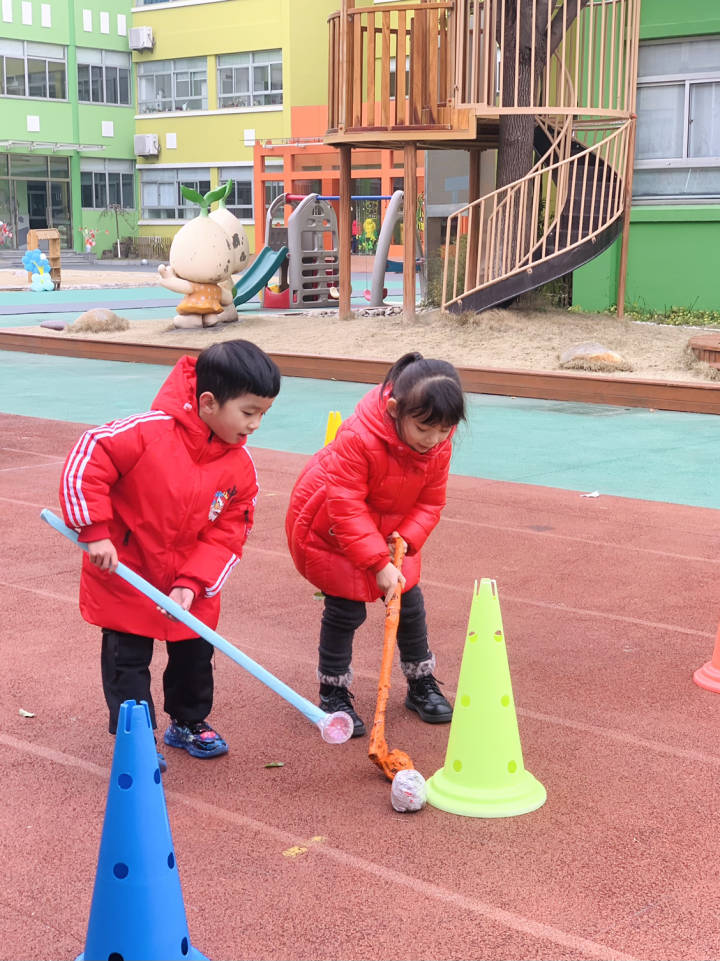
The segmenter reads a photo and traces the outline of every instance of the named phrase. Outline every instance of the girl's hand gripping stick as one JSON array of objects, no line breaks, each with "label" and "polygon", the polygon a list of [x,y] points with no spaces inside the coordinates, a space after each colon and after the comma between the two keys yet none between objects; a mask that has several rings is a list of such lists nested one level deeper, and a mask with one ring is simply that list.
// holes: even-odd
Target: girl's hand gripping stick
[{"label": "girl's hand gripping stick", "polygon": [[[375,715],[370,737],[369,759],[380,768],[391,782],[399,771],[414,768],[413,762],[406,753],[398,749],[389,750],[385,737],[385,717],[390,685],[391,671],[396,641],[401,603],[401,585],[399,581],[386,608],[383,650]],[[395,538],[393,563],[400,571],[406,549],[404,541],[399,536]]]},{"label": "girl's hand gripping stick", "polygon": [[[205,624],[124,564],[119,563],[115,573],[177,620],[225,654],[293,706],[320,729],[321,736],[327,743],[336,744],[345,742],[352,736],[353,724],[349,715],[343,712],[328,714],[297,693]],[[46,509],[41,512],[41,518],[57,531],[86,551],[87,546],[79,542],[77,533],[69,528],[52,512]]]}]

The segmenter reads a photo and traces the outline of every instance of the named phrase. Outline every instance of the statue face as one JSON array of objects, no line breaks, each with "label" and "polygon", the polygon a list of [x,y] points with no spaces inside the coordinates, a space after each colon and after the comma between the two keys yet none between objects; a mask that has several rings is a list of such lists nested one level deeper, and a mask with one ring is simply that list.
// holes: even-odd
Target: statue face
[{"label": "statue face", "polygon": [[246,268],[249,258],[249,243],[241,222],[226,208],[218,208],[210,214],[210,218],[221,226],[227,233],[230,239],[231,247],[231,273],[238,273]]}]

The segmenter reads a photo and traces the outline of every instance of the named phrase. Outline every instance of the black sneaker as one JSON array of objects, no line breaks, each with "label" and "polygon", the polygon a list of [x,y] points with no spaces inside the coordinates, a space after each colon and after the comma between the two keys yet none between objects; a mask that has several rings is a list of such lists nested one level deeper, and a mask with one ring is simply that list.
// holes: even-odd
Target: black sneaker
[{"label": "black sneaker", "polygon": [[425,723],[447,723],[451,721],[453,712],[452,706],[442,694],[438,686],[438,682],[432,674],[428,674],[415,679],[408,679],[408,692],[405,702],[405,706],[416,712]]},{"label": "black sneaker", "polygon": [[353,738],[359,737],[366,734],[366,728],[364,722],[355,711],[352,703],[354,696],[347,687],[324,684],[320,684],[320,699],[319,706],[328,713],[343,712],[347,713],[353,721]]},{"label": "black sneaker", "polygon": [[228,746],[224,739],[204,721],[198,722],[182,722],[174,719],[164,734],[164,743],[170,746],[184,749],[194,757],[203,758],[208,758],[226,754],[228,750]]}]

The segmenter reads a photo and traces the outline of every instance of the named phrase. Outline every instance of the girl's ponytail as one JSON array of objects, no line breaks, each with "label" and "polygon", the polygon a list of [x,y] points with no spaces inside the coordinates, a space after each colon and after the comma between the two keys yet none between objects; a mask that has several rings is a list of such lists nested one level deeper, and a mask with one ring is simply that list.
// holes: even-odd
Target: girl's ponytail
[{"label": "girl's ponytail", "polygon": [[401,372],[407,368],[411,364],[424,359],[421,353],[414,351],[405,354],[397,360],[387,373],[382,385],[382,393],[384,393],[388,385],[394,384],[397,380]]},{"label": "girl's ponytail", "polygon": [[466,418],[465,400],[459,375],[455,367],[447,361],[425,358],[418,352],[409,352],[402,356],[389,370],[382,385],[382,396],[392,396],[396,403],[397,418],[401,421],[406,416],[414,417],[424,423],[437,424],[453,427]]}]

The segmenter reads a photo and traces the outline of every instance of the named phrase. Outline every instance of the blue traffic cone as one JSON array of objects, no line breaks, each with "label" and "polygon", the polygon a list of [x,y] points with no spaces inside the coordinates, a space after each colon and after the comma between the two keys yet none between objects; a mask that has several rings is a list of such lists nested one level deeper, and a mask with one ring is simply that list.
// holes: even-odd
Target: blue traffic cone
[{"label": "blue traffic cone", "polygon": [[110,957],[128,961],[208,961],[191,945],[148,707],[147,703],[128,700],[121,705],[103,829],[85,949],[76,961],[104,961]]}]

